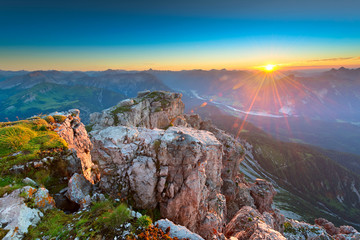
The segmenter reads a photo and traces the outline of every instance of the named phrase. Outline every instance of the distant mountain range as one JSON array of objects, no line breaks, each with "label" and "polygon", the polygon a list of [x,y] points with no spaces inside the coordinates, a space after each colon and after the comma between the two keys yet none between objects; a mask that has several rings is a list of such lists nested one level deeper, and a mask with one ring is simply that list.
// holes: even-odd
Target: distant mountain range
[{"label": "distant mountain range", "polygon": [[88,73],[82,72],[39,71],[31,72],[0,72],[4,78],[0,83],[0,99],[1,103],[0,112],[0,120],[5,121],[6,119],[15,120],[17,116],[24,118],[43,113],[43,114],[72,108],[79,108],[82,112],[82,117],[84,122],[88,122],[89,114],[93,112],[98,111],[116,104],[126,97],[132,97],[136,95],[138,91],[149,89],[152,90],[158,89],[163,90],[169,90],[169,88],[156,78],[150,74],[142,72],[132,73],[108,70],[109,71]]},{"label": "distant mountain range", "polygon": [[[248,122],[239,137],[245,142],[244,146],[249,146],[247,153],[240,169],[247,177],[252,178],[260,177],[272,181],[278,189],[279,193],[276,199],[276,204],[281,204],[283,209],[287,209],[312,223],[314,216],[320,216],[332,220],[333,222],[340,223],[346,220],[360,227],[358,216],[360,216],[360,196],[358,190],[360,187],[360,175],[353,172],[340,165],[332,159],[328,151],[304,144],[296,143],[289,143],[276,140],[270,135]],[[212,106],[206,106],[197,110],[198,114],[205,118],[211,119],[214,124],[220,128],[234,135],[237,134],[238,128],[234,128],[234,123],[241,122],[241,119],[225,114],[219,108]],[[334,153],[336,159],[346,158],[346,154],[338,152]],[[353,155],[353,162],[360,163],[360,156]]]},{"label": "distant mountain range", "polygon": [[[360,159],[360,144],[358,140],[360,131],[360,69],[349,69],[342,68],[314,74],[284,73],[270,77],[259,72],[217,70],[205,71],[201,70],[183,71],[156,71],[132,72],[116,70],[81,72],[43,71],[25,72],[0,71],[0,121],[14,120],[35,115],[76,108],[81,109],[81,119],[88,124],[90,114],[117,104],[122,99],[135,96],[139,90],[173,90],[182,92],[187,112],[199,112],[204,117],[210,117],[219,127],[236,135],[244,118],[250,123],[245,124],[240,136],[253,147],[253,158],[247,158],[244,162],[256,176],[273,180],[281,190],[277,202],[299,201],[299,205],[289,204],[296,207],[289,210],[310,219],[314,216],[314,208],[305,207],[309,204],[316,206],[317,211],[335,222],[341,222],[336,215],[351,222],[356,222],[360,207],[356,202],[360,196],[351,190],[353,185],[359,189]],[[323,149],[305,144],[318,145]]]},{"label": "distant mountain range", "polygon": [[279,117],[288,116],[299,116],[311,119],[316,119],[326,121],[344,121],[359,124],[360,114],[358,110],[360,106],[360,69],[351,69],[341,68],[320,73],[308,74],[280,72],[269,73],[242,71],[213,70],[209,71],[198,70],[174,72],[154,71],[148,72],[156,76],[172,89],[180,90],[190,95],[199,96],[209,100],[226,104],[242,111],[275,116]]},{"label": "distant mountain range", "polygon": [[[281,72],[265,75],[261,72],[217,70],[206,71],[202,70],[180,71],[158,71],[150,70],[141,72],[135,71],[112,70],[83,72],[43,71],[0,71],[0,121],[15,120],[17,116],[26,117],[61,109],[60,105],[66,108],[80,108],[84,122],[88,124],[89,114],[116,104],[122,98],[135,96],[138,91],[147,90],[173,90],[183,92],[183,99],[189,112],[202,103],[218,106],[233,116],[244,118],[280,140],[292,142],[307,143],[331,150],[340,151],[360,155],[360,143],[357,139],[360,134],[360,81],[360,69],[352,69],[340,68],[319,73]],[[350,158],[337,160],[348,162]]]}]

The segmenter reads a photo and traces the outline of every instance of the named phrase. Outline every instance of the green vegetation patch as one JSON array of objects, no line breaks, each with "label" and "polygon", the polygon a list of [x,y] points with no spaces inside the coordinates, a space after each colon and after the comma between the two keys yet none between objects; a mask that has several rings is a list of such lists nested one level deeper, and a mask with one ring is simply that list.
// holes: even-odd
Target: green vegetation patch
[{"label": "green vegetation patch", "polygon": [[285,233],[296,234],[297,232],[297,230],[290,224],[292,223],[286,222],[284,224],[284,231]]},{"label": "green vegetation patch", "polygon": [[53,116],[47,115],[49,116],[44,117],[44,120],[48,122],[50,124],[56,123],[55,122],[55,120]]},{"label": "green vegetation patch", "polygon": [[0,228],[0,239],[4,238],[9,231],[10,230],[6,230],[2,228]]},{"label": "green vegetation patch", "polygon": [[132,106],[120,106],[122,107],[118,107],[111,111],[111,115],[112,115],[114,120],[114,124],[117,126],[119,124],[119,120],[117,114],[126,112],[130,112]]},{"label": "green vegetation patch", "polygon": [[57,123],[63,123],[66,119],[67,117],[63,115],[54,115],[53,118]]},{"label": "green vegetation patch", "polygon": [[[8,171],[15,165],[23,165],[29,162],[39,160],[48,156],[58,156],[67,148],[67,144],[57,133],[53,131],[53,126],[43,119],[37,118],[26,120],[24,120],[13,122],[0,123],[0,196],[1,196],[25,185],[21,181],[25,176]],[[47,175],[40,171],[35,169],[31,172],[27,172],[26,176],[42,183],[41,179],[36,177],[35,173],[44,179]]]},{"label": "green vegetation patch", "polygon": [[77,237],[81,239],[111,239],[122,234],[125,230],[124,226],[129,223],[131,224],[130,231],[131,231],[127,239],[138,239],[136,236],[147,230],[150,226],[152,222],[151,218],[145,215],[139,218],[133,218],[130,211],[125,204],[107,200],[106,201],[94,202],[89,211],[85,211],[74,214],[68,214],[56,209],[48,210],[40,223],[34,227],[30,227],[28,232],[23,239],[34,239],[38,238],[55,239],[73,239]]},{"label": "green vegetation patch", "polygon": [[156,154],[158,154],[160,150],[161,142],[162,141],[158,139],[154,141],[154,147]]},{"label": "green vegetation patch", "polygon": [[163,110],[165,108],[169,106],[170,102],[171,101],[168,101],[166,97],[166,93],[158,91],[153,91],[155,92],[152,92],[143,97],[141,100],[142,101],[146,99],[153,99],[153,102],[159,102],[161,103],[161,107],[156,108],[155,111],[155,112],[159,112]]},{"label": "green vegetation patch", "polygon": [[40,158],[40,153],[44,151],[54,150],[63,150],[67,148],[67,144],[64,139],[58,136],[58,134],[52,131],[52,126],[42,119],[34,119],[32,120],[24,120],[10,123],[0,123],[0,167],[3,173],[16,164],[21,164]]},{"label": "green vegetation patch", "polygon": [[88,124],[90,125],[86,125],[85,128],[88,133],[92,131],[94,124]]}]

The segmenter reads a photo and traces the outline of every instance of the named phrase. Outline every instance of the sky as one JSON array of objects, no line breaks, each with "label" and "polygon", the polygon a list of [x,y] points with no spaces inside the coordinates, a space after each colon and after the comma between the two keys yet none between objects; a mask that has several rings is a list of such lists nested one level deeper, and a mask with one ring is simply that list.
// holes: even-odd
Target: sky
[{"label": "sky", "polygon": [[0,0],[0,69],[7,70],[99,70],[114,69],[137,70],[156,69],[165,70],[200,69],[254,69],[267,64],[276,64],[281,68],[297,69],[301,68],[360,67],[360,1],[356,0],[285,0],[184,0],[180,1],[174,0],[135,0],[129,1],[87,0],[75,1],[61,0],[42,1],[36,0]]}]

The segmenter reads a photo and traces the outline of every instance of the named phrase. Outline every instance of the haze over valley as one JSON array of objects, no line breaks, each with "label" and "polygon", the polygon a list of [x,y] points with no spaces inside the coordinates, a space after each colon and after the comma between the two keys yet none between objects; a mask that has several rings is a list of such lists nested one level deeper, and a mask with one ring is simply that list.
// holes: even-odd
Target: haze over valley
[{"label": "haze over valley", "polygon": [[225,1],[207,0],[187,1],[134,1],[96,0],[50,1],[1,0],[0,7],[1,36],[0,41],[0,240],[20,239],[209,240],[249,240],[253,239],[290,240],[360,240],[360,32],[359,2],[355,0],[317,0],[289,1],[281,0]]}]

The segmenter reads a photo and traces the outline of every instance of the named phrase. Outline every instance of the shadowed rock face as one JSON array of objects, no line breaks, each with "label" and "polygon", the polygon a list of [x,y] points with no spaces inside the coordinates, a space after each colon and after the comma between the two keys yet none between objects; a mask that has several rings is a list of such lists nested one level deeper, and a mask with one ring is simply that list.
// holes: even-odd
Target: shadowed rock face
[{"label": "shadowed rock face", "polygon": [[272,184],[262,179],[256,179],[255,183],[251,186],[250,191],[250,193],[254,200],[256,206],[260,213],[262,213],[265,211],[272,211],[272,205],[274,195],[275,196],[276,192]]},{"label": "shadowed rock face", "polygon": [[[132,197],[136,207],[147,209],[159,206],[162,215],[193,230],[197,229],[208,221],[215,223],[211,228],[221,228],[224,223],[225,197],[220,193],[222,160],[222,145],[210,132],[181,127],[171,127],[166,130],[119,126],[91,132],[95,148],[92,152],[93,156],[98,162],[102,177],[100,181],[100,187],[108,193],[115,195],[119,193],[124,197]],[[204,232],[209,230],[204,228]]]},{"label": "shadowed rock face", "polygon": [[82,172],[86,179],[93,183],[97,181],[99,177],[96,167],[92,161],[90,152],[92,148],[92,144],[86,130],[84,125],[81,121],[79,115],[80,111],[76,109],[72,109],[67,112],[57,113],[52,114],[55,115],[62,115],[66,117],[63,123],[60,124],[55,130],[67,143],[70,150],[74,151],[75,155],[72,160],[69,160],[70,166],[77,170],[79,161],[81,164]]}]

